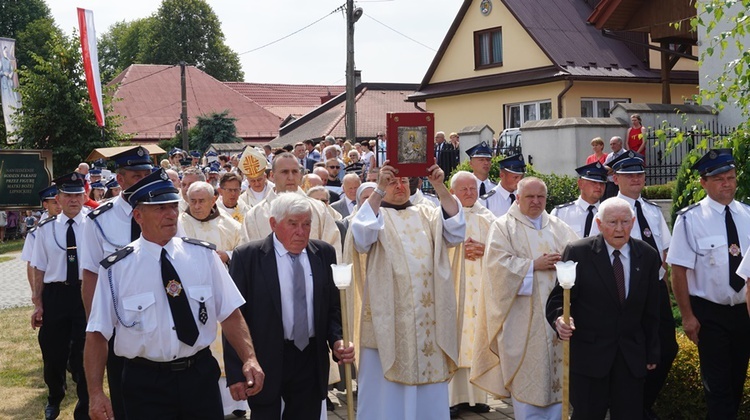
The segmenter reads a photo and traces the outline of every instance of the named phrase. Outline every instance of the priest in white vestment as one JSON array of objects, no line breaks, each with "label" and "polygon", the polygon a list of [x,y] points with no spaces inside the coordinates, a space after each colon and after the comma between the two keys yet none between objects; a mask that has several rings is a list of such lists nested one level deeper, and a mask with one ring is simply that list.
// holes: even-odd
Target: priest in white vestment
[{"label": "priest in white vestment", "polygon": [[233,172],[227,172],[220,177],[218,190],[219,194],[219,198],[216,203],[217,207],[223,211],[239,223],[243,223],[245,215],[249,208],[247,204],[239,199],[241,191],[241,176]]},{"label": "priest in white vestment", "polygon": [[[487,393],[470,383],[470,370],[473,357],[474,341],[477,312],[480,296],[480,284],[484,251],[490,226],[496,218],[493,213],[478,202],[478,191],[476,178],[471,172],[459,171],[452,176],[450,192],[458,198],[462,205],[466,224],[466,233],[465,240],[460,246],[450,249],[451,261],[459,267],[458,272],[464,274],[456,279],[456,292],[458,300],[458,319],[460,348],[458,370],[449,384],[451,415],[456,416],[462,410],[478,413],[485,413],[490,411],[487,401]],[[453,254],[458,254],[457,260]]]},{"label": "priest in white vestment", "polygon": [[[296,193],[307,197],[300,187],[302,178],[301,168],[297,159],[293,154],[287,152],[275,156],[272,165],[271,175],[275,183],[273,190],[261,201],[250,209],[245,218],[242,231],[243,236],[242,243],[263,239],[272,233],[270,222],[270,206],[272,202],[279,194],[287,192]],[[312,224],[310,238],[322,240],[332,245],[336,249],[337,259],[341,260],[342,248],[341,234],[333,218],[328,212],[322,202],[308,197],[312,206]]]},{"label": "priest in white vestment", "polygon": [[[180,226],[184,229],[185,236],[212,243],[216,246],[216,251],[224,264],[228,263],[233,250],[239,245],[240,239],[241,225],[227,214],[219,210],[215,204],[217,199],[214,193],[214,186],[204,181],[197,181],[192,183],[187,190],[187,197],[188,209],[180,214],[179,219]],[[234,411],[243,412],[249,410],[246,400],[234,401],[227,387],[223,359],[223,347],[221,337],[221,327],[219,326],[217,332],[217,337],[210,346],[211,351],[221,367],[221,375],[219,383],[225,415],[232,415]]]},{"label": "priest in white vestment", "polygon": [[567,243],[578,239],[577,234],[565,223],[545,211],[547,190],[543,180],[529,176],[518,182],[518,198],[505,215],[494,221],[489,230],[483,263],[481,283],[482,298],[480,302],[471,372],[472,383],[499,397],[512,397],[515,419],[557,419],[561,418],[562,376],[562,346],[554,331],[546,326],[545,311],[546,301],[557,280],[554,265],[560,258]]},{"label": "priest in white vestment", "polygon": [[[378,186],[354,216],[350,227],[352,242],[359,253],[366,254],[365,279],[359,276],[360,269],[354,270],[361,303],[356,305],[358,312],[355,339],[359,341],[360,354],[358,376],[358,419],[409,420],[447,420],[449,416],[448,381],[456,370],[459,357],[458,350],[457,305],[453,276],[448,258],[448,249],[463,242],[465,235],[465,221],[460,203],[443,184],[444,174],[437,164],[428,168],[429,178],[440,200],[441,208],[410,204],[408,178],[396,176],[395,169],[386,163],[380,170]],[[361,258],[354,257],[355,266],[360,267]]]},{"label": "priest in white vestment", "polygon": [[268,165],[268,162],[261,152],[251,147],[247,147],[241,156],[238,161],[238,168],[247,177],[248,188],[240,194],[239,200],[245,204],[248,209],[256,205],[265,198],[274,186],[272,182],[268,181],[267,176],[265,171]]}]

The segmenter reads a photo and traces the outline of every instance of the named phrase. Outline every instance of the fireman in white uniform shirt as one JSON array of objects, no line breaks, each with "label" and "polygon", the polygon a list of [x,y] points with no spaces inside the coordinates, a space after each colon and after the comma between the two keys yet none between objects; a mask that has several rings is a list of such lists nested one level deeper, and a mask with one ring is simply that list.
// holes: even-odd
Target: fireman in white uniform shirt
[{"label": "fireman in white uniform shirt", "polygon": [[484,141],[468,149],[466,152],[469,157],[469,164],[476,179],[477,189],[479,196],[482,196],[486,194],[498,185],[490,180],[489,175],[491,165],[492,151],[488,144]]},{"label": "fireman in white uniform shirt", "polygon": [[111,406],[102,388],[103,371],[107,355],[107,341],[115,329],[114,352],[126,359],[123,371],[123,397],[127,418],[223,418],[221,398],[218,386],[219,368],[208,347],[216,338],[217,322],[221,322],[226,338],[240,354],[247,382],[245,391],[232,395],[237,401],[259,392],[263,382],[263,374],[255,356],[247,326],[238,309],[244,300],[211,245],[203,241],[177,237],[178,196],[166,173],[160,169],[125,191],[133,210],[133,216],[142,228],[142,237],[102,261],[87,330],[86,361],[86,375],[91,384],[90,390],[92,419],[112,419]]},{"label": "fireman in white uniform shirt", "polygon": [[504,215],[510,208],[516,199],[516,191],[518,182],[524,177],[526,166],[522,155],[518,154],[499,161],[500,173],[500,183],[486,194],[480,197],[481,203],[497,217]]},{"label": "fireman in white uniform shirt", "polygon": [[599,201],[605,190],[607,175],[607,170],[599,161],[576,168],[576,170],[579,175],[577,182],[580,192],[579,198],[574,201],[556,206],[550,214],[557,217],[562,220],[572,228],[581,239],[590,236],[596,236],[599,232],[598,226],[595,222],[594,219],[598,211]]}]

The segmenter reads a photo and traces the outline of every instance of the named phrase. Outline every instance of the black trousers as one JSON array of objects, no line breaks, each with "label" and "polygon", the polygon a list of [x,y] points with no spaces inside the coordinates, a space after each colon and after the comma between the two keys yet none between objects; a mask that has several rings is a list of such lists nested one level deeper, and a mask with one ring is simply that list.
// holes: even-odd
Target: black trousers
[{"label": "black trousers", "polygon": [[110,398],[115,418],[126,418],[122,394],[122,371],[124,367],[124,362],[125,358],[119,356],[114,353],[115,332],[108,343],[108,355],[106,368],[107,370],[107,377],[110,394]]},{"label": "black trousers", "polygon": [[122,374],[122,383],[123,401],[127,419],[133,420],[148,419],[170,420],[191,419],[220,420],[224,418],[221,396],[218,384],[220,369],[218,363],[206,348],[204,357],[197,358],[194,365],[184,370],[174,371],[169,369],[139,364],[129,359],[125,359]]},{"label": "black trousers", "polygon": [[743,393],[743,389],[750,356],[750,320],[746,305],[742,304],[733,306],[719,305],[698,297],[691,296],[690,300],[694,314],[701,324],[698,336],[698,346],[704,390],[708,408],[708,418],[714,420],[727,420],[736,419]]},{"label": "black trousers", "polygon": [[43,360],[43,376],[49,392],[48,403],[52,405],[59,405],[65,396],[66,386],[66,372],[69,365],[72,378],[76,385],[78,400],[74,412],[74,419],[88,419],[88,397],[87,388],[83,366],[83,352],[85,341],[86,318],[81,296],[80,282],[68,285],[61,282],[45,284],[42,294],[43,316],[43,324],[39,331],[38,338]]},{"label": "black trousers", "polygon": [[655,369],[648,372],[644,386],[644,408],[647,409],[651,408],[656,400],[664,384],[678,351],[678,346],[675,335],[675,326],[669,294],[665,281],[664,279],[659,282],[659,328],[660,358]]},{"label": "black trousers", "polygon": [[637,378],[632,375],[619,349],[608,375],[601,378],[595,378],[571,372],[570,393],[570,401],[573,408],[572,420],[604,420],[608,409],[609,409],[611,420],[630,420],[643,418],[642,403],[644,378]]},{"label": "black trousers", "polygon": [[[318,375],[315,338],[311,338],[307,347],[302,352],[290,341],[285,342],[284,348],[281,393],[272,404],[262,404],[250,403],[251,415],[251,420],[320,420],[322,400],[318,387]],[[284,401],[284,411],[282,417],[281,410],[281,401],[282,397]]]}]

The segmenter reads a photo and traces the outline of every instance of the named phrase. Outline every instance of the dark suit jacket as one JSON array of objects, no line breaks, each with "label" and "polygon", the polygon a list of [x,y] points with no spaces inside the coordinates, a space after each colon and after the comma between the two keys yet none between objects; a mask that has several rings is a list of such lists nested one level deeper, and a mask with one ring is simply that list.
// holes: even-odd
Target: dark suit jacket
[{"label": "dark suit jacket", "polygon": [[[630,275],[629,292],[624,304],[620,304],[614,279],[614,273],[603,237],[599,234],[573,242],[565,248],[562,261],[578,261],[575,284],[571,290],[571,313],[576,327],[570,342],[570,370],[578,374],[600,378],[609,373],[619,348],[633,376],[641,379],[647,372],[646,365],[659,362],[658,319],[658,276],[660,261],[657,252],[645,242],[634,238],[630,238]],[[563,291],[558,282],[548,298],[546,312],[548,321],[553,328],[555,320],[562,315]]]},{"label": "dark suit jacket", "polygon": [[[457,165],[459,160],[459,156],[460,150],[455,149],[453,145],[450,142],[446,141],[437,156],[437,163],[445,173],[447,177]],[[439,147],[436,144],[435,147]]]},{"label": "dark suit jacket", "polygon": [[[284,336],[281,312],[281,296],[272,234],[265,239],[247,243],[235,249],[229,268],[230,273],[246,302],[240,309],[249,327],[259,363],[265,374],[264,386],[261,392],[249,399],[250,403],[256,402],[262,404],[270,403],[281,392],[284,348]],[[329,365],[328,348],[333,348],[334,343],[342,338],[341,318],[339,292],[334,283],[330,265],[336,263],[335,249],[325,242],[311,239],[306,249],[312,272],[313,282],[314,329],[316,338],[318,379],[318,384],[311,384],[311,389],[318,393],[321,400],[327,395]],[[245,380],[241,362],[232,348],[225,339],[224,356],[227,381],[229,385]]]},{"label": "dark suit jacket", "polygon": [[343,193],[338,201],[332,203],[331,206],[332,207],[337,211],[344,217],[347,217],[350,213],[349,208],[346,201],[346,197]]}]

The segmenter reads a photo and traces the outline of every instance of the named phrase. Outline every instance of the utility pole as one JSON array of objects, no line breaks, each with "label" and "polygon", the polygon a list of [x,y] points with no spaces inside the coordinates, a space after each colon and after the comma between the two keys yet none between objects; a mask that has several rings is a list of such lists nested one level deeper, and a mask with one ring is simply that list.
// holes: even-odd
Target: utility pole
[{"label": "utility pole", "polygon": [[180,62],[181,72],[181,99],[182,103],[181,120],[181,124],[182,146],[183,150],[189,151],[188,132],[187,133],[188,125],[187,95],[186,92],[186,63],[183,61]]},{"label": "utility pole", "polygon": [[362,8],[354,8],[354,0],[347,0],[346,7],[347,39],[346,74],[346,139],[353,143],[356,142],[356,118],[355,87],[354,44],[354,24],[362,15]]}]

